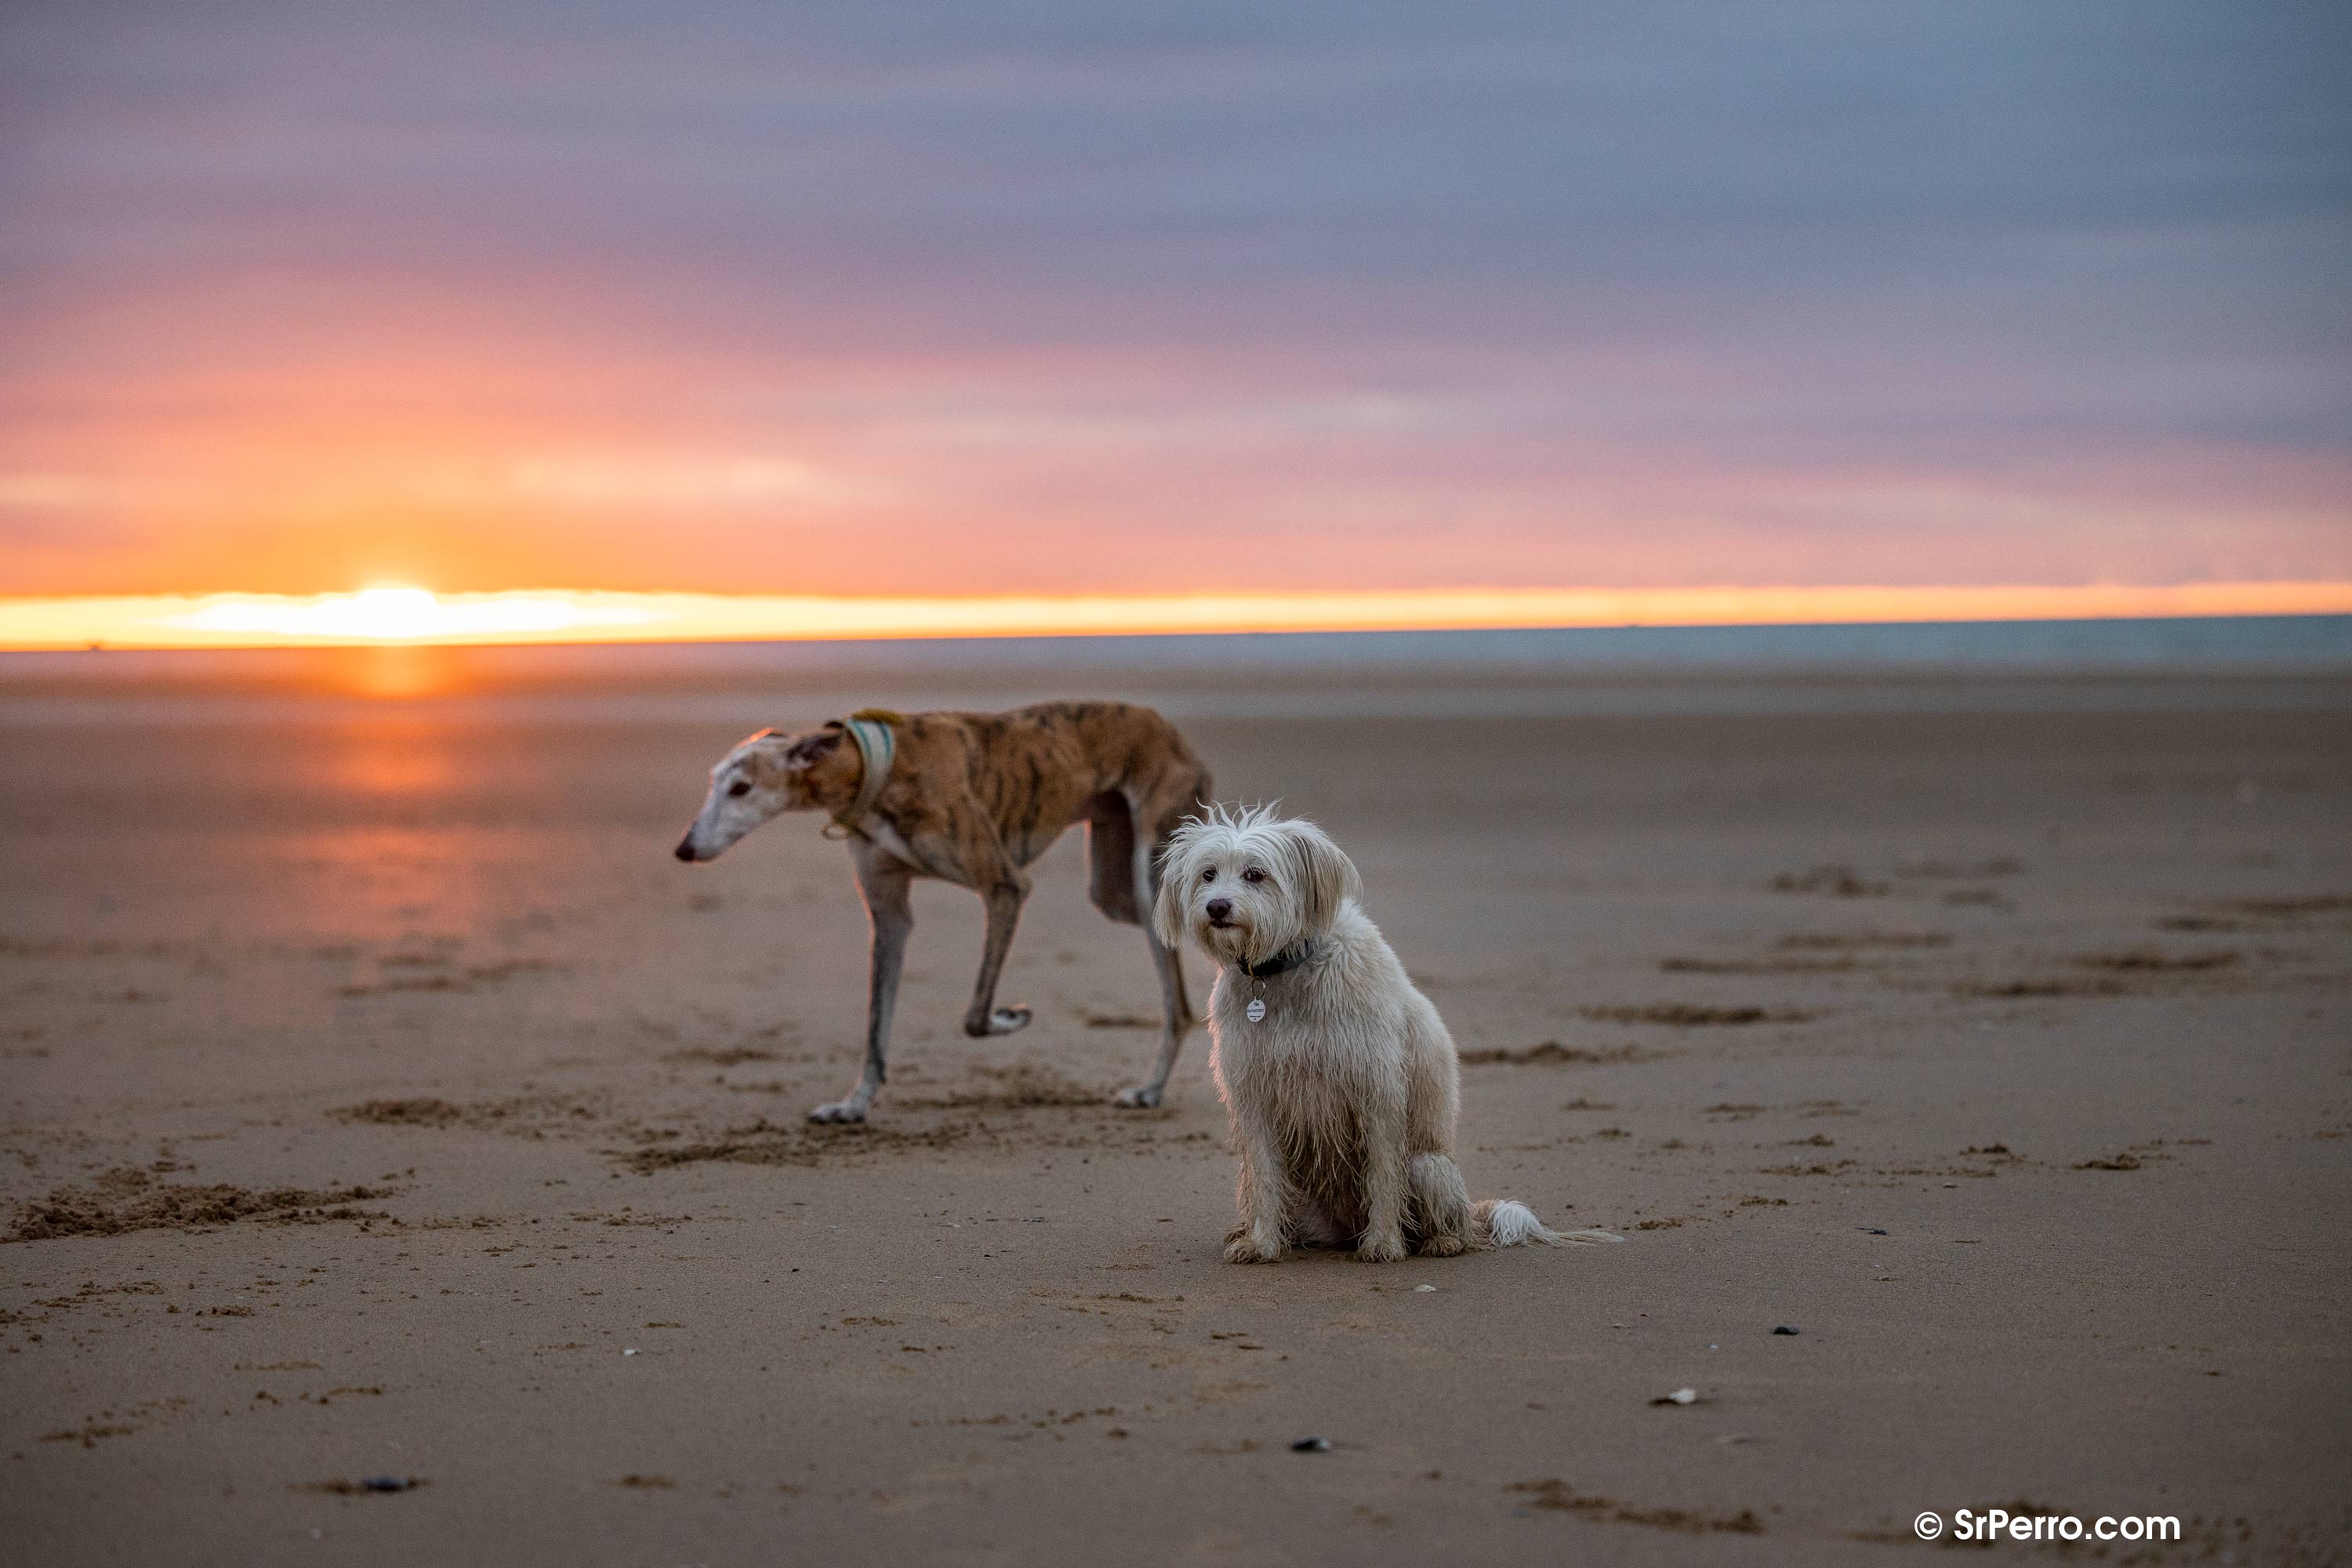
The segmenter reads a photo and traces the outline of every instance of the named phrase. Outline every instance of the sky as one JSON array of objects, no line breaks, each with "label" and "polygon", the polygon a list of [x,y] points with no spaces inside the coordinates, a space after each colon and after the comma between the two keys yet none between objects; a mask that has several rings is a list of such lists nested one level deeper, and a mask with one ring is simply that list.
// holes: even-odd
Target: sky
[{"label": "sky", "polygon": [[342,594],[372,584],[856,599],[1674,589],[2352,583],[2352,12],[2338,5],[122,5],[19,0],[0,29],[0,597]]}]

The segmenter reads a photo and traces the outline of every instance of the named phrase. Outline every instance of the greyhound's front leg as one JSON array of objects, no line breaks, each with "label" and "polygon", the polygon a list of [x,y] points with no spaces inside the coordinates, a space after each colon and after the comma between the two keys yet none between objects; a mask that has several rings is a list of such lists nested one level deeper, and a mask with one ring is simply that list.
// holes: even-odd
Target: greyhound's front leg
[{"label": "greyhound's front leg", "polygon": [[1158,1049],[1148,1078],[1141,1083],[1119,1091],[1114,1103],[1124,1108],[1151,1108],[1159,1106],[1176,1059],[1195,1020],[1190,1008],[1180,954],[1161,942],[1150,919],[1159,891],[1151,846],[1139,839],[1135,869],[1139,907],[1145,913],[1141,923],[1160,987],[1162,1002],[1161,1031]]},{"label": "greyhound's front leg", "polygon": [[859,857],[856,862],[861,891],[867,905],[872,930],[868,1013],[865,1058],[860,1079],[847,1098],[814,1108],[809,1120],[818,1122],[861,1122],[885,1079],[887,1051],[906,946],[914,924],[908,895],[912,877],[895,862],[877,854]]},{"label": "greyhound's front leg", "polygon": [[974,1037],[1008,1035],[1023,1028],[1031,1019],[1031,1011],[1026,1005],[995,1006],[995,993],[1023,905],[1029,891],[1028,880],[1016,869],[1006,867],[994,885],[984,890],[986,926],[982,960],[970,1006],[963,1021],[964,1033]]}]

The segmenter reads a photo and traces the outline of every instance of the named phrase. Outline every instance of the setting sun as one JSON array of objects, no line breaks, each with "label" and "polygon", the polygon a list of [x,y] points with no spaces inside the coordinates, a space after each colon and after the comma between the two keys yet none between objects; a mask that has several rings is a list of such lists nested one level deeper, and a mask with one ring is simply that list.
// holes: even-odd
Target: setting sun
[{"label": "setting sun", "polygon": [[405,639],[430,635],[442,619],[443,608],[430,590],[414,587],[373,586],[349,596],[327,598],[299,614],[301,619],[324,631],[361,637]]}]

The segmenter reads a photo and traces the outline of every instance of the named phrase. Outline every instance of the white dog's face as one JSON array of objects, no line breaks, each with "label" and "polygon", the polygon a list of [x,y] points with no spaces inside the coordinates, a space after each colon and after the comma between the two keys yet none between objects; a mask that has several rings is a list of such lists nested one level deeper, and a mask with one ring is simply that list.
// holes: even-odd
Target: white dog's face
[{"label": "white dog's face", "polygon": [[832,726],[797,737],[769,730],[756,733],[736,746],[712,770],[705,803],[674,852],[679,860],[711,860],[752,829],[785,811],[814,808],[829,774],[847,770],[852,781],[862,765],[840,728]]},{"label": "white dog's face", "polygon": [[1277,820],[1264,807],[1238,813],[1220,807],[1177,828],[1164,855],[1154,924],[1164,944],[1176,947],[1188,934],[1222,963],[1257,963],[1328,931],[1345,903],[1360,896],[1360,880],[1352,863],[1318,826],[1302,819]]}]

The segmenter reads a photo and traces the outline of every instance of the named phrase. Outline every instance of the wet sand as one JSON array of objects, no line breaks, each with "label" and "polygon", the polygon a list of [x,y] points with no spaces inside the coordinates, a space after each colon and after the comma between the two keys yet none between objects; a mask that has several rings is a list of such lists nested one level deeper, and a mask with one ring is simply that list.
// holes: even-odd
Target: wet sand
[{"label": "wet sand", "polygon": [[2185,1541],[2091,1560],[2321,1563],[2352,1555],[2352,688],[2305,682],[2279,702],[1969,700],[1968,684],[1842,704],[1654,703],[1522,719],[1181,717],[1230,798],[1277,797],[1327,823],[1363,869],[1370,908],[1465,1048],[1464,1163],[1473,1188],[1627,1243],[1370,1267],[1322,1256],[1261,1269],[1219,1264],[1234,1171],[1199,1035],[1159,1112],[1108,1105],[1147,1060],[1154,992],[1141,938],[1087,905],[1076,834],[1042,862],[1003,994],[1036,1009],[1024,1034],[973,1043],[955,1028],[979,950],[976,900],[923,885],[889,1088],[866,1130],[809,1129],[800,1117],[855,1075],[865,933],[842,851],[789,818],[703,868],[667,857],[715,752],[756,723],[827,713],[806,700],[436,708],[394,697],[102,718],[119,689],[0,725],[0,1558],[10,1563],[1521,1562],[1900,1561],[1920,1510],[2179,1515]]}]

